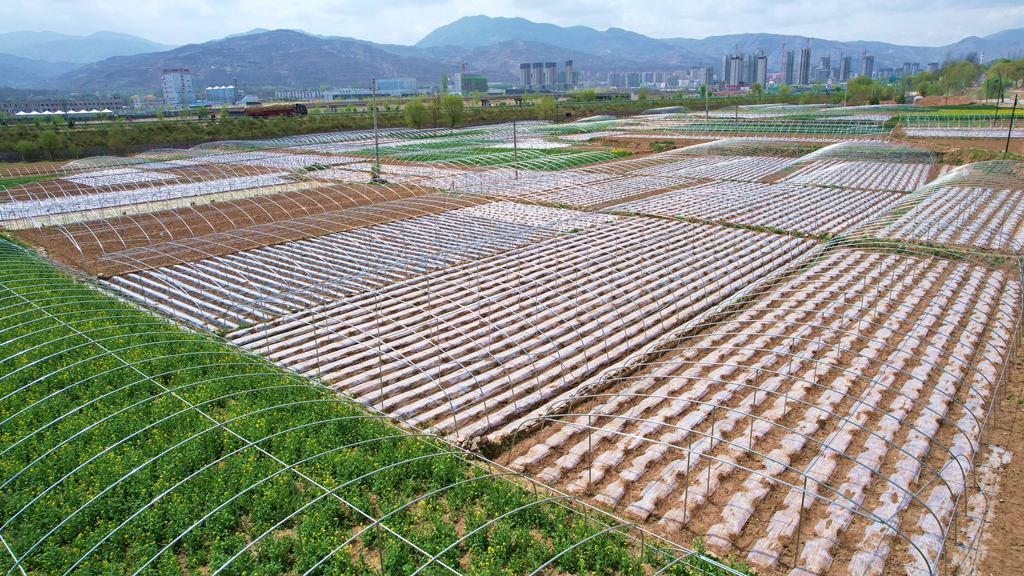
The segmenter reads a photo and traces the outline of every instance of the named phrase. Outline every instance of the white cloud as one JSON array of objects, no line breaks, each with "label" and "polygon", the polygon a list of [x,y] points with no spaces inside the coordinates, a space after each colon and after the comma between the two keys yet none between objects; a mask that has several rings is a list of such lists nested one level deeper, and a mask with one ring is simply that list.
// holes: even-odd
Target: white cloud
[{"label": "white cloud", "polygon": [[434,29],[466,15],[514,16],[562,25],[587,25],[601,30],[618,27],[655,37],[694,37],[749,32],[763,32],[806,35],[837,40],[874,40],[900,44],[937,45],[950,44],[970,35],[984,36],[1007,28],[1024,27],[1024,9],[1018,0],[863,0],[854,4],[846,0],[718,0],[714,2],[681,2],[677,0],[652,0],[642,3],[626,3],[619,0],[494,0],[479,2],[456,0],[311,0],[287,5],[278,0],[182,0],[172,3],[126,3],[107,0],[7,0],[0,32],[47,29],[72,34],[86,34],[100,30],[122,31],[172,45],[201,42],[256,28],[300,28],[317,34],[348,36],[384,43],[412,44]]}]

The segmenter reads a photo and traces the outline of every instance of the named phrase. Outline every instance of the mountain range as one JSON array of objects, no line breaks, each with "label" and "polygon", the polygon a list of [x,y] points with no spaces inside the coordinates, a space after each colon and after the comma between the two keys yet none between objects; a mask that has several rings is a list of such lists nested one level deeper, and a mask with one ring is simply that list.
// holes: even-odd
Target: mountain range
[{"label": "mountain range", "polygon": [[617,28],[600,31],[584,26],[563,27],[516,18],[466,17],[434,30],[413,46],[379,44],[359,39],[309,34],[300,30],[254,30],[203,43],[171,48],[129,35],[101,32],[84,37],[45,32],[15,32],[0,35],[0,86],[58,90],[77,93],[150,92],[159,89],[161,67],[189,67],[197,87],[244,81],[250,89],[314,89],[326,84],[337,87],[368,85],[371,78],[416,76],[422,84],[435,84],[443,72],[457,72],[465,61],[467,72],[486,76],[493,82],[516,82],[520,62],[557,61],[560,68],[565,60],[573,59],[575,69],[598,76],[612,71],[681,70],[702,62],[719,68],[724,53],[765,51],[771,72],[778,69],[783,47],[794,49],[810,44],[813,61],[830,54],[834,64],[841,54],[853,56],[853,70],[858,70],[862,51],[875,56],[875,68],[902,66],[903,62],[942,62],[948,54],[958,57],[971,52],[984,53],[986,60],[1024,53],[1024,29],[1007,30],[981,38],[973,36],[947,46],[922,47],[863,41],[843,42],[823,39],[760,33],[724,35],[698,39],[677,38],[657,39]]}]

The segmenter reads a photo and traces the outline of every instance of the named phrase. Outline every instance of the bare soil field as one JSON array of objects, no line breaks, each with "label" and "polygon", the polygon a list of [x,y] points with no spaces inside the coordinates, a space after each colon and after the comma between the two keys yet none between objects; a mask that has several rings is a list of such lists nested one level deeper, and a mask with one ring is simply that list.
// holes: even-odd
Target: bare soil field
[{"label": "bare soil field", "polygon": [[999,491],[994,506],[992,521],[982,542],[986,549],[986,553],[977,569],[978,576],[1000,576],[1008,573],[1008,567],[1018,569],[1024,565],[1024,525],[1021,521],[1020,511],[1024,509],[1024,341],[1019,339],[1002,388],[994,406],[992,428],[986,435],[991,444],[1003,447],[1013,453],[1011,463],[1001,474]]},{"label": "bare soil field", "polygon": [[916,105],[923,106],[967,105],[973,103],[974,101],[971,97],[967,96],[950,95],[950,96],[941,95],[939,96],[927,96],[913,103]]},{"label": "bare soil field", "polygon": [[[966,163],[1000,157],[1006,146],[1006,138],[944,138],[902,137],[900,141],[917,144],[925,147],[936,152],[940,163],[958,165]],[[1024,156],[1024,138],[1011,138],[1009,149],[1011,153]],[[972,151],[982,152],[982,154],[972,154]],[[983,154],[987,152],[992,154]]]}]

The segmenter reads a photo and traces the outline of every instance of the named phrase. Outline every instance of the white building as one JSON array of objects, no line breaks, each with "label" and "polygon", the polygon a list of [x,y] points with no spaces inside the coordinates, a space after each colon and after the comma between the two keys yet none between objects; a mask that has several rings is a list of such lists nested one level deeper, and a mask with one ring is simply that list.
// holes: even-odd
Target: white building
[{"label": "white building", "polygon": [[190,70],[186,68],[175,68],[173,69],[163,69],[162,85],[165,107],[172,109],[179,109],[184,105],[194,104],[197,100],[196,94],[194,89]]},{"label": "white building", "polygon": [[412,94],[417,92],[417,82],[415,78],[389,78],[387,79],[376,79],[376,88],[378,94],[384,93],[399,96],[405,94]]}]

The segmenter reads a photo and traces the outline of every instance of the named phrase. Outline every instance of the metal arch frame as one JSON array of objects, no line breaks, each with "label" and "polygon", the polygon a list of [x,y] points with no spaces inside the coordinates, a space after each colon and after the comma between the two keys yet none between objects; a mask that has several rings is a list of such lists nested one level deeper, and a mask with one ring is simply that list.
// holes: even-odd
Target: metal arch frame
[{"label": "metal arch frame", "polygon": [[[247,415],[243,415],[242,417],[246,417],[252,414],[245,414]],[[458,452],[459,454],[463,454],[465,452],[460,452],[462,451]]]},{"label": "metal arch frame", "polygon": [[[981,284],[981,288],[982,292],[994,289],[992,285],[987,281],[982,281],[978,283]],[[598,418],[599,417],[603,416],[613,418],[615,417],[612,415],[598,414]],[[966,410],[966,407],[963,407],[966,413],[973,414],[970,410]],[[577,427],[582,426],[582,424],[579,423],[571,425]],[[967,270],[963,271],[968,277],[970,276],[967,272]],[[956,460],[959,464],[959,458],[956,458]],[[954,493],[951,489],[949,493]],[[964,312],[965,315],[970,312]],[[959,404],[961,402],[957,401],[955,402]],[[976,415],[974,415],[976,421],[977,419]],[[956,296],[953,300],[957,300]],[[697,401],[693,401],[691,402],[697,403]],[[943,480],[940,475],[940,480]],[[793,288],[794,291],[797,288]],[[777,322],[782,320],[776,320]],[[589,413],[593,415],[595,413]],[[989,413],[988,416],[992,416]],[[979,428],[979,434],[981,431]],[[927,484],[924,486],[927,487]],[[750,320],[751,322],[754,320]],[[956,400],[955,398],[952,400]],[[940,521],[940,525],[942,524]],[[667,425],[668,424],[662,424]],[[977,451],[974,452],[977,453]],[[963,477],[966,478],[966,476]],[[819,361],[814,361],[817,362]],[[1005,365],[1004,368],[1005,370]],[[998,383],[993,383],[996,384]],[[962,464],[961,467],[962,469]],[[947,529],[948,531],[948,526]]]}]

